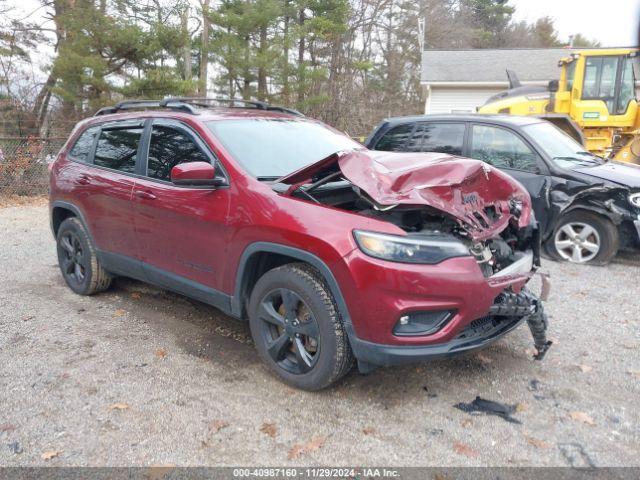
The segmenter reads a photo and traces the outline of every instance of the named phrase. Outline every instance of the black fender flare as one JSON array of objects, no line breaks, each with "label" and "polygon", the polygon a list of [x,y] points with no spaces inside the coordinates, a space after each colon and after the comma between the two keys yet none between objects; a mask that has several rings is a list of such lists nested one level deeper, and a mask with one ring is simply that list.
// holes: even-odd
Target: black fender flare
[{"label": "black fender flare", "polygon": [[250,258],[257,253],[271,253],[285,255],[309,264],[318,270],[325,280],[337,304],[344,325],[350,339],[355,335],[348,308],[337,281],[331,270],[322,259],[307,251],[295,247],[269,242],[256,242],[247,246],[240,257],[236,274],[235,287],[234,294],[232,298],[231,310],[233,315],[239,318],[242,316],[242,310],[243,294],[246,290],[248,278],[247,266]]},{"label": "black fender flare", "polygon": [[56,238],[56,234],[54,229],[53,220],[53,212],[55,208],[62,208],[73,212],[76,217],[82,222],[90,237],[93,242],[93,237],[90,231],[89,226],[81,209],[74,204],[69,202],[60,200],[56,200],[50,204],[50,225],[53,236]]}]

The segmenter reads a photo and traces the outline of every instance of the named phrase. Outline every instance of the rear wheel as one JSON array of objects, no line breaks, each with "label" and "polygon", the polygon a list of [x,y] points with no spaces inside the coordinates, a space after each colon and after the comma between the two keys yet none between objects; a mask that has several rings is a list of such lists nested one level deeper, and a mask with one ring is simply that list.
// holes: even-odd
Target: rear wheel
[{"label": "rear wheel", "polygon": [[306,390],[319,390],[332,384],[349,371],[353,364],[353,355],[337,307],[325,282],[317,271],[305,264],[290,264],[274,269],[263,275],[255,285],[249,303],[249,317],[252,336],[259,354],[264,363],[283,380],[294,387]]},{"label": "rear wheel", "polygon": [[89,295],[106,290],[110,285],[112,278],[102,267],[99,262],[93,245],[86,229],[80,220],[74,216],[63,221],[58,229],[57,236],[57,250],[59,265],[64,279],[68,286],[75,292],[82,295]]},{"label": "rear wheel", "polygon": [[614,224],[606,218],[590,212],[580,211],[574,211],[561,218],[552,236],[547,243],[547,249],[551,256],[558,260],[565,260],[573,263],[606,264],[616,255],[619,247],[619,240],[618,231]]}]

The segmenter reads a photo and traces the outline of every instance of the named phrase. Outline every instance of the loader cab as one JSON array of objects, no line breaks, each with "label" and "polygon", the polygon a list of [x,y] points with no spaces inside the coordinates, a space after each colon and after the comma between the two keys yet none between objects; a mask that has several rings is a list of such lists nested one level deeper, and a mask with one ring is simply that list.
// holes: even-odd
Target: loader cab
[{"label": "loader cab", "polygon": [[556,95],[556,111],[567,113],[583,128],[614,127],[631,127],[635,124],[638,108],[635,96],[635,77],[633,65],[637,52],[621,49],[605,50],[577,52],[559,62],[562,69],[559,91]]}]

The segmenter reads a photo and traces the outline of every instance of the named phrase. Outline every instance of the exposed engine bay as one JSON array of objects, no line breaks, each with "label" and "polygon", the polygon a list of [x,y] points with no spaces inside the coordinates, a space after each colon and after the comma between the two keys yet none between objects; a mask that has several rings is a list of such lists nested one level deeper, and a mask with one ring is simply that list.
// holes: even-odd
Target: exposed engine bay
[{"label": "exposed engine bay", "polygon": [[[369,217],[392,223],[406,232],[411,237],[427,236],[431,238],[437,236],[447,240],[462,242],[476,259],[485,277],[491,277],[523,257],[521,252],[532,251],[535,265],[539,266],[539,237],[535,222],[532,218],[523,228],[518,223],[523,212],[523,202],[514,197],[505,204],[488,204],[479,199],[476,192],[462,196],[467,211],[462,219],[430,205],[405,203],[380,204],[365,190],[348,179],[341,170],[334,168],[316,175],[307,183],[295,185],[287,188],[281,184],[280,190],[286,191],[292,196],[313,201],[317,203],[354,212]],[[479,234],[497,224],[498,226],[492,236]]]}]

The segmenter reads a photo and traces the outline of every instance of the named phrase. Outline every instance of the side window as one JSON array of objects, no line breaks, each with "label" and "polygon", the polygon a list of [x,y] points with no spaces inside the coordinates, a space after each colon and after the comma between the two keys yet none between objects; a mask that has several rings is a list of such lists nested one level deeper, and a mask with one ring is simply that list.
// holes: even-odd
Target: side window
[{"label": "side window", "polygon": [[577,61],[574,60],[566,66],[566,90],[570,92],[572,91],[575,77],[575,73],[576,69]]},{"label": "side window", "polygon": [[96,134],[100,131],[100,127],[91,127],[84,131],[76,141],[69,153],[69,157],[74,160],[81,162],[88,162],[94,142]]},{"label": "side window", "polygon": [[474,125],[472,129],[472,139],[471,158],[481,160],[498,168],[507,168],[538,173],[537,160],[537,155],[517,136],[506,129],[482,125]]},{"label": "side window", "polygon": [[423,128],[422,145],[422,151],[429,152],[436,152],[445,153],[453,155],[462,155],[465,129],[465,124],[449,123],[426,123]]},{"label": "side window", "polygon": [[410,138],[415,124],[404,124],[393,128],[383,135],[376,145],[374,149],[385,151],[406,151],[407,146],[407,142]]},{"label": "side window", "polygon": [[208,162],[210,161],[208,157],[199,147],[192,137],[181,130],[165,126],[153,126],[150,142],[148,159],[147,176],[153,178],[161,180],[169,181],[170,177],[171,169],[175,166],[182,163],[199,161]]},{"label": "side window", "polygon": [[142,127],[129,128],[107,129],[101,131],[94,159],[94,164],[127,173],[135,173],[135,169],[138,146],[142,132]]},{"label": "side window", "polygon": [[619,57],[588,57],[586,60],[583,99],[599,99],[605,102],[609,111],[614,113],[614,101]]},{"label": "side window", "polygon": [[615,113],[618,114],[624,114],[627,110],[628,104],[636,98],[635,85],[635,78],[633,68],[633,60],[627,56],[624,60],[619,96]]}]

